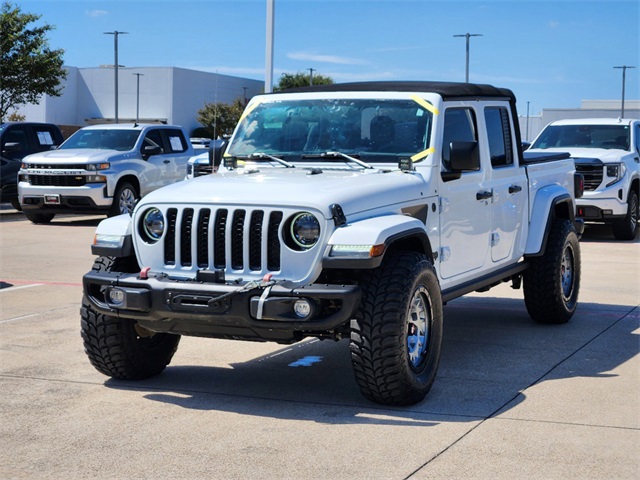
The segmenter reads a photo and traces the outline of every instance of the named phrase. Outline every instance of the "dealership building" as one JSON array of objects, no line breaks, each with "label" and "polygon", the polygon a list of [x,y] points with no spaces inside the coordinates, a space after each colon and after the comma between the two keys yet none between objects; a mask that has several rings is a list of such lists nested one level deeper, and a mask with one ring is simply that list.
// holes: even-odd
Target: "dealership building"
[{"label": "dealership building", "polygon": [[[138,116],[140,123],[162,123],[183,126],[190,135],[195,128],[203,126],[197,122],[198,111],[209,103],[231,103],[238,98],[248,99],[264,91],[263,81],[173,67],[141,67],[137,68],[121,67],[118,71],[118,123],[133,123]],[[15,111],[27,121],[53,123],[74,130],[83,126],[115,122],[115,70],[112,66],[91,68],[66,67],[68,74],[62,85],[62,93],[60,97],[44,96],[39,104],[22,106]]]}]

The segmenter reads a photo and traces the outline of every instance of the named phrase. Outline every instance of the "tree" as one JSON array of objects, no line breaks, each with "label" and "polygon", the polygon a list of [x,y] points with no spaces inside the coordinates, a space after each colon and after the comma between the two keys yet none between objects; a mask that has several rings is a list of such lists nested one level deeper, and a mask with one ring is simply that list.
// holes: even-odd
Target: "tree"
[{"label": "tree", "polygon": [[[280,91],[291,88],[309,86],[311,82],[310,74],[306,74],[301,72],[295,74],[285,73],[281,75],[278,85],[273,88],[274,92]],[[334,80],[330,77],[317,74],[313,76],[313,85],[330,84],[334,84]]]},{"label": "tree", "polygon": [[232,104],[218,103],[207,103],[203,108],[198,111],[198,116],[197,121],[205,127],[209,132],[212,138],[225,135],[230,135],[233,131],[240,118],[245,107],[245,103],[244,98],[238,97]]},{"label": "tree", "polygon": [[4,119],[10,109],[26,104],[38,104],[42,95],[60,96],[61,92],[60,81],[66,78],[67,73],[63,66],[63,59],[64,49],[53,50],[49,48],[46,34],[55,28],[47,24],[40,26],[29,27],[30,24],[40,19],[40,15],[22,13],[19,7],[5,1],[2,5],[0,11],[0,123]]}]

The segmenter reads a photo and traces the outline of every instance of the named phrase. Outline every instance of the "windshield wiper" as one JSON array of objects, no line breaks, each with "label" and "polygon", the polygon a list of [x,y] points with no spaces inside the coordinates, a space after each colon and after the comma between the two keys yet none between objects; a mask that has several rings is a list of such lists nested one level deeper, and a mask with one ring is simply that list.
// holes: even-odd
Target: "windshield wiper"
[{"label": "windshield wiper", "polygon": [[294,168],[296,166],[282,159],[272,155],[262,152],[257,152],[244,156],[237,156],[235,157],[241,160],[271,160],[279,163],[283,165],[288,168]]},{"label": "windshield wiper", "polygon": [[364,162],[359,159],[341,152],[335,151],[330,151],[317,154],[308,154],[302,155],[302,158],[343,158],[355,163],[366,169],[374,169],[374,167]]}]

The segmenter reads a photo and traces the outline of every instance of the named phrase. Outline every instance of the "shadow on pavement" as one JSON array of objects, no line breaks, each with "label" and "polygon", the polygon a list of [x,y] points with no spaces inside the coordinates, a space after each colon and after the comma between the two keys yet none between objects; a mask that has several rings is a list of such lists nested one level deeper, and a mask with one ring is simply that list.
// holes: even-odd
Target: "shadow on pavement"
[{"label": "shadow on pavement", "polygon": [[[611,376],[611,371],[638,353],[638,307],[583,303],[570,323],[558,326],[538,325],[529,319],[522,300],[487,297],[465,297],[445,306],[445,329],[439,374],[431,391],[421,404],[403,408],[386,407],[368,401],[361,396],[352,374],[347,340],[337,342],[312,340],[299,343],[247,362],[208,367],[204,366],[171,365],[158,377],[136,383],[110,379],[104,383],[109,388],[145,392],[148,400],[167,403],[190,409],[225,411],[240,414],[330,423],[367,423],[405,425],[432,425],[445,421],[478,421],[489,417],[508,405],[510,409],[526,399],[526,389],[539,382],[557,378],[560,371],[563,379],[578,376],[599,378]],[[615,347],[610,355],[603,355],[577,369],[557,368],[614,328]]]}]

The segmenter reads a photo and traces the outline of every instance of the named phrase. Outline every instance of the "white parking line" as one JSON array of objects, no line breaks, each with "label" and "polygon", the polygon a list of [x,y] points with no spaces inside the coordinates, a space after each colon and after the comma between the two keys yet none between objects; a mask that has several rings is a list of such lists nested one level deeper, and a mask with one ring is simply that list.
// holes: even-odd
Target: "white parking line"
[{"label": "white parking line", "polygon": [[45,285],[42,283],[36,283],[38,284],[33,284],[17,286],[10,287],[2,289],[0,289],[0,293],[1,293],[9,291],[13,291],[26,288],[30,288]]}]

